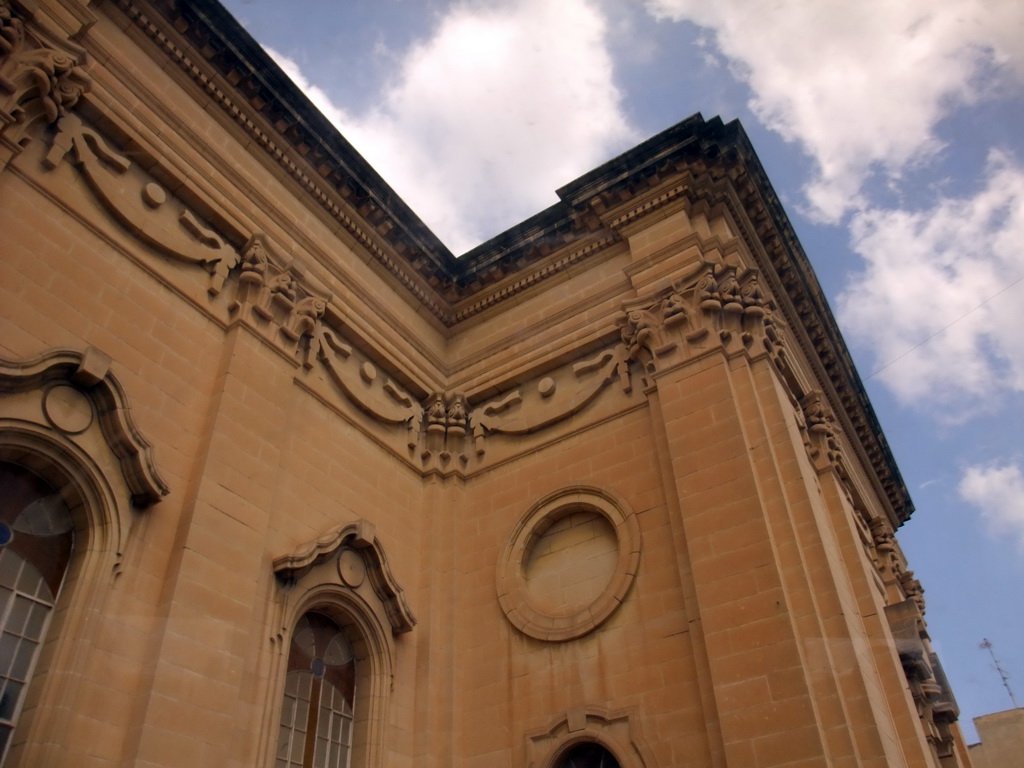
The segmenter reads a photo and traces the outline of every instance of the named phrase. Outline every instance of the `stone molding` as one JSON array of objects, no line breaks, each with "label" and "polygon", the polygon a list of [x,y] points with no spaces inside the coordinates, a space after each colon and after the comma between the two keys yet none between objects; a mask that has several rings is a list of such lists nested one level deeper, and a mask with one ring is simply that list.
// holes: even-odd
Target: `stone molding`
[{"label": "stone molding", "polygon": [[613,753],[622,768],[653,768],[655,764],[653,757],[643,738],[639,725],[639,719],[632,710],[613,711],[597,706],[586,706],[572,709],[552,720],[547,727],[528,733],[526,739],[526,768],[557,768],[559,759],[571,748],[580,743],[591,742],[600,744]]},{"label": "stone molding", "polygon": [[[577,486],[553,492],[535,503],[513,528],[497,564],[496,585],[499,604],[509,622],[525,635],[548,642],[564,642],[587,634],[608,620],[626,598],[638,573],[642,541],[636,516],[628,506],[604,490],[587,486]],[[593,602],[568,615],[554,615],[535,605],[530,596],[524,576],[524,564],[535,541],[554,523],[575,511],[596,512],[605,518],[615,531],[618,549],[617,562],[608,584]]]},{"label": "stone molding", "polygon": [[91,346],[84,353],[70,350],[54,350],[32,360],[21,362],[0,359],[0,395],[13,394],[58,386],[66,386],[84,395],[93,410],[110,451],[117,457],[122,474],[131,494],[133,504],[138,507],[151,506],[169,493],[169,489],[158,473],[151,446],[142,436],[134,423],[128,399],[120,383],[110,370],[111,359]]},{"label": "stone molding", "polygon": [[297,548],[293,553],[276,558],[272,564],[273,571],[279,580],[286,583],[298,582],[316,566],[333,558],[339,558],[339,574],[345,586],[357,589],[363,582],[354,583],[350,580],[346,581],[340,560],[346,551],[357,552],[364,572],[374,593],[381,602],[394,634],[410,632],[416,624],[416,619],[409,607],[403,591],[393,576],[384,548],[376,536],[373,524],[361,518],[356,522],[334,528],[315,539]]}]

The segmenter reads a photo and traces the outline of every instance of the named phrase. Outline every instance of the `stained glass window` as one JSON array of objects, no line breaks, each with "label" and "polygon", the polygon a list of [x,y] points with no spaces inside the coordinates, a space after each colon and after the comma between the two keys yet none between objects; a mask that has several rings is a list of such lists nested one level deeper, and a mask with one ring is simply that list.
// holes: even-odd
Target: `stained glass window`
[{"label": "stained glass window", "polygon": [[354,716],[355,664],[351,646],[343,630],[330,618],[320,613],[310,611],[300,619],[293,634],[289,655],[279,736],[276,768],[349,768]]},{"label": "stained glass window", "polygon": [[39,476],[17,465],[0,462],[0,763],[6,754],[31,679],[72,551],[73,527],[70,511],[57,490]]}]

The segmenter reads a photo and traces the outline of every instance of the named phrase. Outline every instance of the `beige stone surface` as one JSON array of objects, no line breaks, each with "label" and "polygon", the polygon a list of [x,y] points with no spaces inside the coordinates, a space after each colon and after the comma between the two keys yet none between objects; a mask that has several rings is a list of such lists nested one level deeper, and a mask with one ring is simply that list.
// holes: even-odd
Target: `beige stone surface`
[{"label": "beige stone surface", "polygon": [[294,92],[271,95],[246,73],[270,64],[253,48],[226,49],[232,20],[211,27],[182,6],[145,0],[41,0],[37,7],[1,0],[11,41],[65,54],[53,82],[89,85],[50,119],[43,87],[11,52],[0,52],[0,74],[16,88],[0,92],[0,456],[66,486],[76,523],[75,553],[3,765],[14,766],[273,766],[290,641],[300,615],[317,609],[339,623],[356,652],[353,766],[550,766],[569,743],[598,740],[626,767],[969,766],[953,703],[924,625],[922,592],[892,536],[912,508],[805,260],[739,126],[693,118],[566,187],[557,220],[527,222],[463,266],[399,206],[340,138],[289,121],[302,102]]},{"label": "beige stone surface", "polygon": [[973,719],[981,742],[969,745],[968,752],[974,768],[1008,768],[1019,763],[1024,752],[1024,708],[1016,708],[983,716]]}]

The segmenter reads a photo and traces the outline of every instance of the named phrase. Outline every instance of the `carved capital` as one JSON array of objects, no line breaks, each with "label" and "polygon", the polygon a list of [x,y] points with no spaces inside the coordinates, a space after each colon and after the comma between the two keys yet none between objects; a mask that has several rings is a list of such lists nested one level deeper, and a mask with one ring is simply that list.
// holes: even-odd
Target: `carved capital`
[{"label": "carved capital", "polygon": [[28,129],[35,123],[52,124],[65,115],[91,87],[91,81],[84,69],[85,51],[28,18],[21,4],[0,0],[0,134],[11,147],[17,146],[26,136]]},{"label": "carved capital", "polygon": [[[714,347],[721,347],[730,353],[745,350],[750,354],[774,353],[781,345],[781,335],[776,325],[769,326],[770,304],[760,286],[757,271],[727,263],[702,260],[694,269],[655,295],[627,303],[618,319],[622,341],[626,345],[630,360],[640,362],[646,377],[651,377],[667,364],[687,359]],[[755,343],[762,339],[762,347]]]}]

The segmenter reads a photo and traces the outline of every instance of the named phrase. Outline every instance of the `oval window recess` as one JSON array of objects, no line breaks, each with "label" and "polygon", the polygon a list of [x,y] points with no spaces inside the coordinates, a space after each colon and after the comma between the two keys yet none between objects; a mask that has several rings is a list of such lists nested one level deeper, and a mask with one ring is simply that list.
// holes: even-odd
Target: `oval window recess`
[{"label": "oval window recess", "polygon": [[640,552],[639,526],[634,514],[619,501],[601,490],[592,488],[572,488],[550,494],[533,506],[514,528],[498,562],[497,589],[499,602],[507,619],[524,634],[544,641],[561,642],[585,635],[606,621],[624,600],[638,571]]}]

